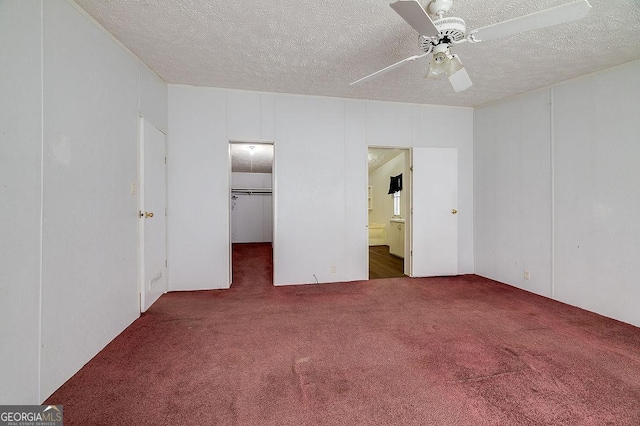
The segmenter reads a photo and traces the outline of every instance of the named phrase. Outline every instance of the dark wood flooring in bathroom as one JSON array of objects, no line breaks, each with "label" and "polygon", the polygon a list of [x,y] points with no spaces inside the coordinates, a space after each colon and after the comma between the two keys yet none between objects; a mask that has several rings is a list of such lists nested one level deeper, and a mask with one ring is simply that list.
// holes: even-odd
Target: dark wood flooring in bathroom
[{"label": "dark wood flooring in bathroom", "polygon": [[406,276],[403,272],[404,268],[404,259],[390,254],[388,246],[384,245],[380,246],[369,246],[369,279],[394,278]]}]

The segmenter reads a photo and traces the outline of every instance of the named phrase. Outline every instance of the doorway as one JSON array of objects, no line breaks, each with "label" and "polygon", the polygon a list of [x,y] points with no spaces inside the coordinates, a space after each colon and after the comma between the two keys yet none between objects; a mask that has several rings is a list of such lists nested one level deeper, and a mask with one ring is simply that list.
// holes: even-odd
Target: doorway
[{"label": "doorway", "polygon": [[[458,253],[457,243],[458,235],[458,148],[413,147],[409,148],[369,147],[368,152],[369,172],[367,185],[369,217],[369,255],[370,279],[400,276],[423,277],[457,275]],[[375,262],[383,262],[380,272],[374,270]],[[402,172],[400,190],[397,180]]]},{"label": "doorway", "polygon": [[[272,259],[274,236],[274,200],[273,196],[274,180],[274,143],[269,141],[230,141],[229,147],[230,161],[230,209],[229,214],[230,268],[230,285],[239,286],[273,284],[273,268]],[[251,280],[251,277],[265,276],[265,268],[269,269],[267,279]],[[260,271],[251,271],[246,268],[255,265],[260,265]],[[264,262],[265,252],[270,254],[268,265]],[[251,262],[251,258],[263,260],[260,262]]]},{"label": "doorway", "polygon": [[410,241],[411,217],[410,213],[411,199],[411,180],[410,176],[411,160],[410,148],[368,147],[368,179],[367,183],[369,248],[369,279],[392,278],[409,276],[411,270]]}]

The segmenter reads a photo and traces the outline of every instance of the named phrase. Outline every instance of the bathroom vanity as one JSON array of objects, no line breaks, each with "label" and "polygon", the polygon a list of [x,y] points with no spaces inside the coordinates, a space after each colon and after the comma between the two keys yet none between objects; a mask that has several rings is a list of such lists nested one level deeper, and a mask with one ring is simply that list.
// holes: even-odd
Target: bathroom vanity
[{"label": "bathroom vanity", "polygon": [[405,240],[405,220],[400,218],[391,218],[390,223],[388,234],[389,250],[390,254],[403,258],[404,258]]}]

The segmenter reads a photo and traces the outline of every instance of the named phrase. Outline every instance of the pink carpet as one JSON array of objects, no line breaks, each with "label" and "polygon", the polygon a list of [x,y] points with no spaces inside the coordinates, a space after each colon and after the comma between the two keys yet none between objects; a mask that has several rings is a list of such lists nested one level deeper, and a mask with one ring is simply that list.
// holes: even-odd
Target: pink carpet
[{"label": "pink carpet", "polygon": [[247,244],[234,247],[234,284],[231,290],[171,293],[164,296],[45,402],[64,405],[65,425],[640,425],[640,329],[476,276],[422,279],[401,278],[347,283],[281,287],[271,287],[271,250],[269,245]]}]

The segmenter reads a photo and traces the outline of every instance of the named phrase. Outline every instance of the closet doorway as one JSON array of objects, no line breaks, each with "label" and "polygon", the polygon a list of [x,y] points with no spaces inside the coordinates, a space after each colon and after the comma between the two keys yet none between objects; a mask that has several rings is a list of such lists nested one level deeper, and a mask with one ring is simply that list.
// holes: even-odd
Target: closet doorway
[{"label": "closet doorway", "polygon": [[368,178],[367,189],[368,203],[369,279],[392,278],[409,276],[411,269],[411,246],[410,242],[411,216],[410,212],[411,204],[411,152],[409,148],[375,147],[368,147]]},{"label": "closet doorway", "polygon": [[274,170],[274,143],[267,141],[229,141],[230,167],[230,195],[229,227],[231,284],[235,287],[266,286],[273,284],[273,272],[274,200],[273,196]]}]

